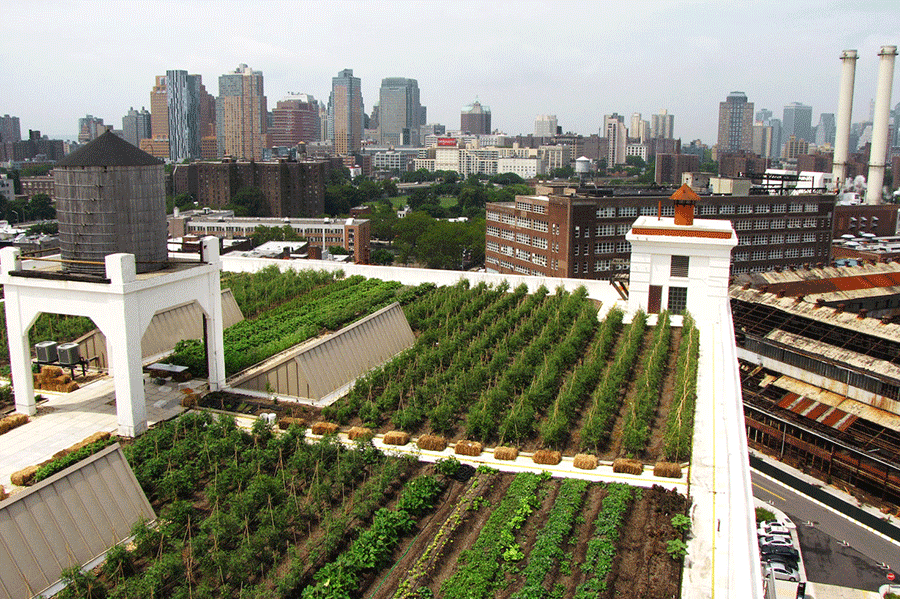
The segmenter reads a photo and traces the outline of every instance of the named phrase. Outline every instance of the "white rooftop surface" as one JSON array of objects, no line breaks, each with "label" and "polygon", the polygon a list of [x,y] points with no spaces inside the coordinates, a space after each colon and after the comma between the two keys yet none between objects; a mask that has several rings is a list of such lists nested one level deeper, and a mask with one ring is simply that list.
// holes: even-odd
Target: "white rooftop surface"
[{"label": "white rooftop surface", "polygon": [[[676,225],[674,217],[640,216],[636,220],[632,226],[631,234],[641,238],[641,233],[634,233],[634,229],[640,229],[640,228],[661,230],[686,229],[685,225]],[[694,218],[693,223],[690,227],[690,231],[700,233],[711,233],[718,234],[727,233],[732,234],[733,229],[730,221],[724,220],[702,219]],[[704,238],[701,236],[685,235],[693,240],[699,240]]]}]

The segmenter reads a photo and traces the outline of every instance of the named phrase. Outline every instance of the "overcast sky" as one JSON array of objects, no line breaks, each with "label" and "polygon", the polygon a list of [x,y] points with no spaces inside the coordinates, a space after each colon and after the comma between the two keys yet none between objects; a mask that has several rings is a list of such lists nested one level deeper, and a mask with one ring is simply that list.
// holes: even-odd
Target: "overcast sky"
[{"label": "overcast sky", "polygon": [[[598,131],[604,114],[642,113],[645,120],[664,107],[675,116],[675,136],[687,141],[698,138],[711,145],[716,142],[718,105],[733,90],[744,91],[757,110],[768,107],[781,119],[783,107],[794,100],[812,106],[814,126],[821,112],[836,112],[842,49],[858,49],[853,122],[867,119],[875,92],[879,46],[900,44],[900,1],[869,1],[637,1],[525,2],[444,0],[439,2],[315,0],[240,2],[225,0],[181,0],[170,2],[69,2],[38,0],[18,3],[5,15],[0,47],[4,70],[0,85],[0,114],[19,115],[24,137],[30,127],[55,136],[76,137],[78,118],[90,113],[119,128],[129,107],[148,107],[154,76],[176,68],[201,75],[208,92],[218,95],[218,76],[243,63],[263,72],[269,110],[287,92],[305,92],[327,103],[332,77],[346,67],[361,79],[366,113],[377,103],[380,80],[385,77],[417,78],[429,121],[458,129],[460,108],[477,98],[492,109],[492,126],[508,134],[530,133],[537,114],[556,114],[563,130],[587,135]],[[900,76],[895,75],[891,105],[900,103]]]}]

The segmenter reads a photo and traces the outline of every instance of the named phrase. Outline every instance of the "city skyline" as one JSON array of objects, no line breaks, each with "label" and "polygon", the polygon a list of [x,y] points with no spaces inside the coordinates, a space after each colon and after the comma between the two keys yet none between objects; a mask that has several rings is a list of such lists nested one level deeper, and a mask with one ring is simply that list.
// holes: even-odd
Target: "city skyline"
[{"label": "city skyline", "polygon": [[[889,2],[875,2],[861,8],[832,2],[713,4],[709,2],[557,3],[551,16],[536,3],[465,3],[401,2],[384,4],[422,21],[421,38],[387,36],[395,10],[373,10],[371,5],[348,0],[337,4],[269,2],[256,11],[237,10],[227,2],[145,2],[137,6],[102,2],[90,18],[101,15],[106,26],[85,36],[78,24],[90,17],[75,4],[55,2],[21,6],[16,15],[24,23],[41,23],[46,35],[66,51],[11,62],[7,90],[0,112],[20,117],[23,131],[36,128],[49,135],[75,139],[77,119],[89,113],[117,125],[131,106],[144,105],[155,75],[170,69],[183,69],[213,81],[239,63],[251,64],[265,75],[267,96],[278,99],[293,91],[327,99],[333,74],[348,68],[361,80],[363,103],[370,109],[376,103],[381,80],[392,76],[418,79],[422,104],[429,106],[428,121],[454,128],[461,108],[477,99],[492,109],[492,127],[513,135],[532,131],[537,114],[557,114],[562,130],[588,135],[600,131],[604,114],[653,114],[664,108],[677,117],[674,137],[715,143],[719,102],[732,90],[743,90],[758,109],[767,108],[777,115],[793,101],[812,106],[814,123],[822,112],[836,114],[841,50],[851,48],[859,50],[853,122],[865,120],[875,88],[878,49],[884,44],[898,44],[894,28],[900,9]],[[0,45],[8,56],[16,56],[26,45],[27,27],[12,27]],[[620,25],[637,19],[644,24],[638,33]],[[442,40],[437,34],[452,24],[453,38]],[[161,30],[166,32],[165,43],[147,44]],[[893,98],[899,97],[900,78],[895,78]],[[66,96],[66,103],[48,100]],[[349,36],[358,43],[342,43]]]}]

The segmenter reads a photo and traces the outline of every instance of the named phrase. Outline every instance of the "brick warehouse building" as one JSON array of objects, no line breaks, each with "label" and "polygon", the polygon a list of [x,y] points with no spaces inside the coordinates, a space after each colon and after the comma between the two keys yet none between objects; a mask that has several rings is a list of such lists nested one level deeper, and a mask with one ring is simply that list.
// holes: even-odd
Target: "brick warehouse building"
[{"label": "brick warehouse building", "polygon": [[[629,270],[630,245],[624,237],[637,217],[657,215],[661,205],[662,216],[673,216],[674,208],[667,196],[631,195],[591,195],[611,192],[602,190],[565,190],[562,195],[517,196],[515,202],[488,203],[486,207],[486,270],[492,272],[592,279],[610,279],[615,273]],[[763,271],[794,265],[828,263],[830,254],[834,201],[834,195],[815,194],[790,196],[702,196],[697,205],[697,215],[702,218],[731,220],[740,242],[732,253],[732,274]]]},{"label": "brick warehouse building", "polygon": [[324,191],[330,167],[329,161],[283,161],[261,162],[224,160],[220,162],[200,162],[176,166],[173,176],[175,194],[191,193],[201,206],[220,208],[227,206],[233,197],[243,186],[254,186],[260,188],[266,199],[267,217],[315,217],[324,213]]}]

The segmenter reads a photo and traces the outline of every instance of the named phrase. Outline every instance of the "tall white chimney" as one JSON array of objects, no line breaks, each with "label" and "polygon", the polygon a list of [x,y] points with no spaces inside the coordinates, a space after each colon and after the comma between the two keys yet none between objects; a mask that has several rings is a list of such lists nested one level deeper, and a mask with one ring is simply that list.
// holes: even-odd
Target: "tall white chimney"
[{"label": "tall white chimney", "polygon": [[879,54],[880,58],[879,71],[873,119],[873,126],[867,186],[866,204],[882,204],[883,183],[885,167],[890,105],[893,80],[894,64],[897,53],[897,46],[882,46]]},{"label": "tall white chimney", "polygon": [[853,97],[854,90],[856,61],[858,57],[856,50],[845,50],[840,57],[842,63],[836,131],[833,166],[833,180],[839,191],[846,179],[846,166],[849,150],[849,139],[851,124]]}]

